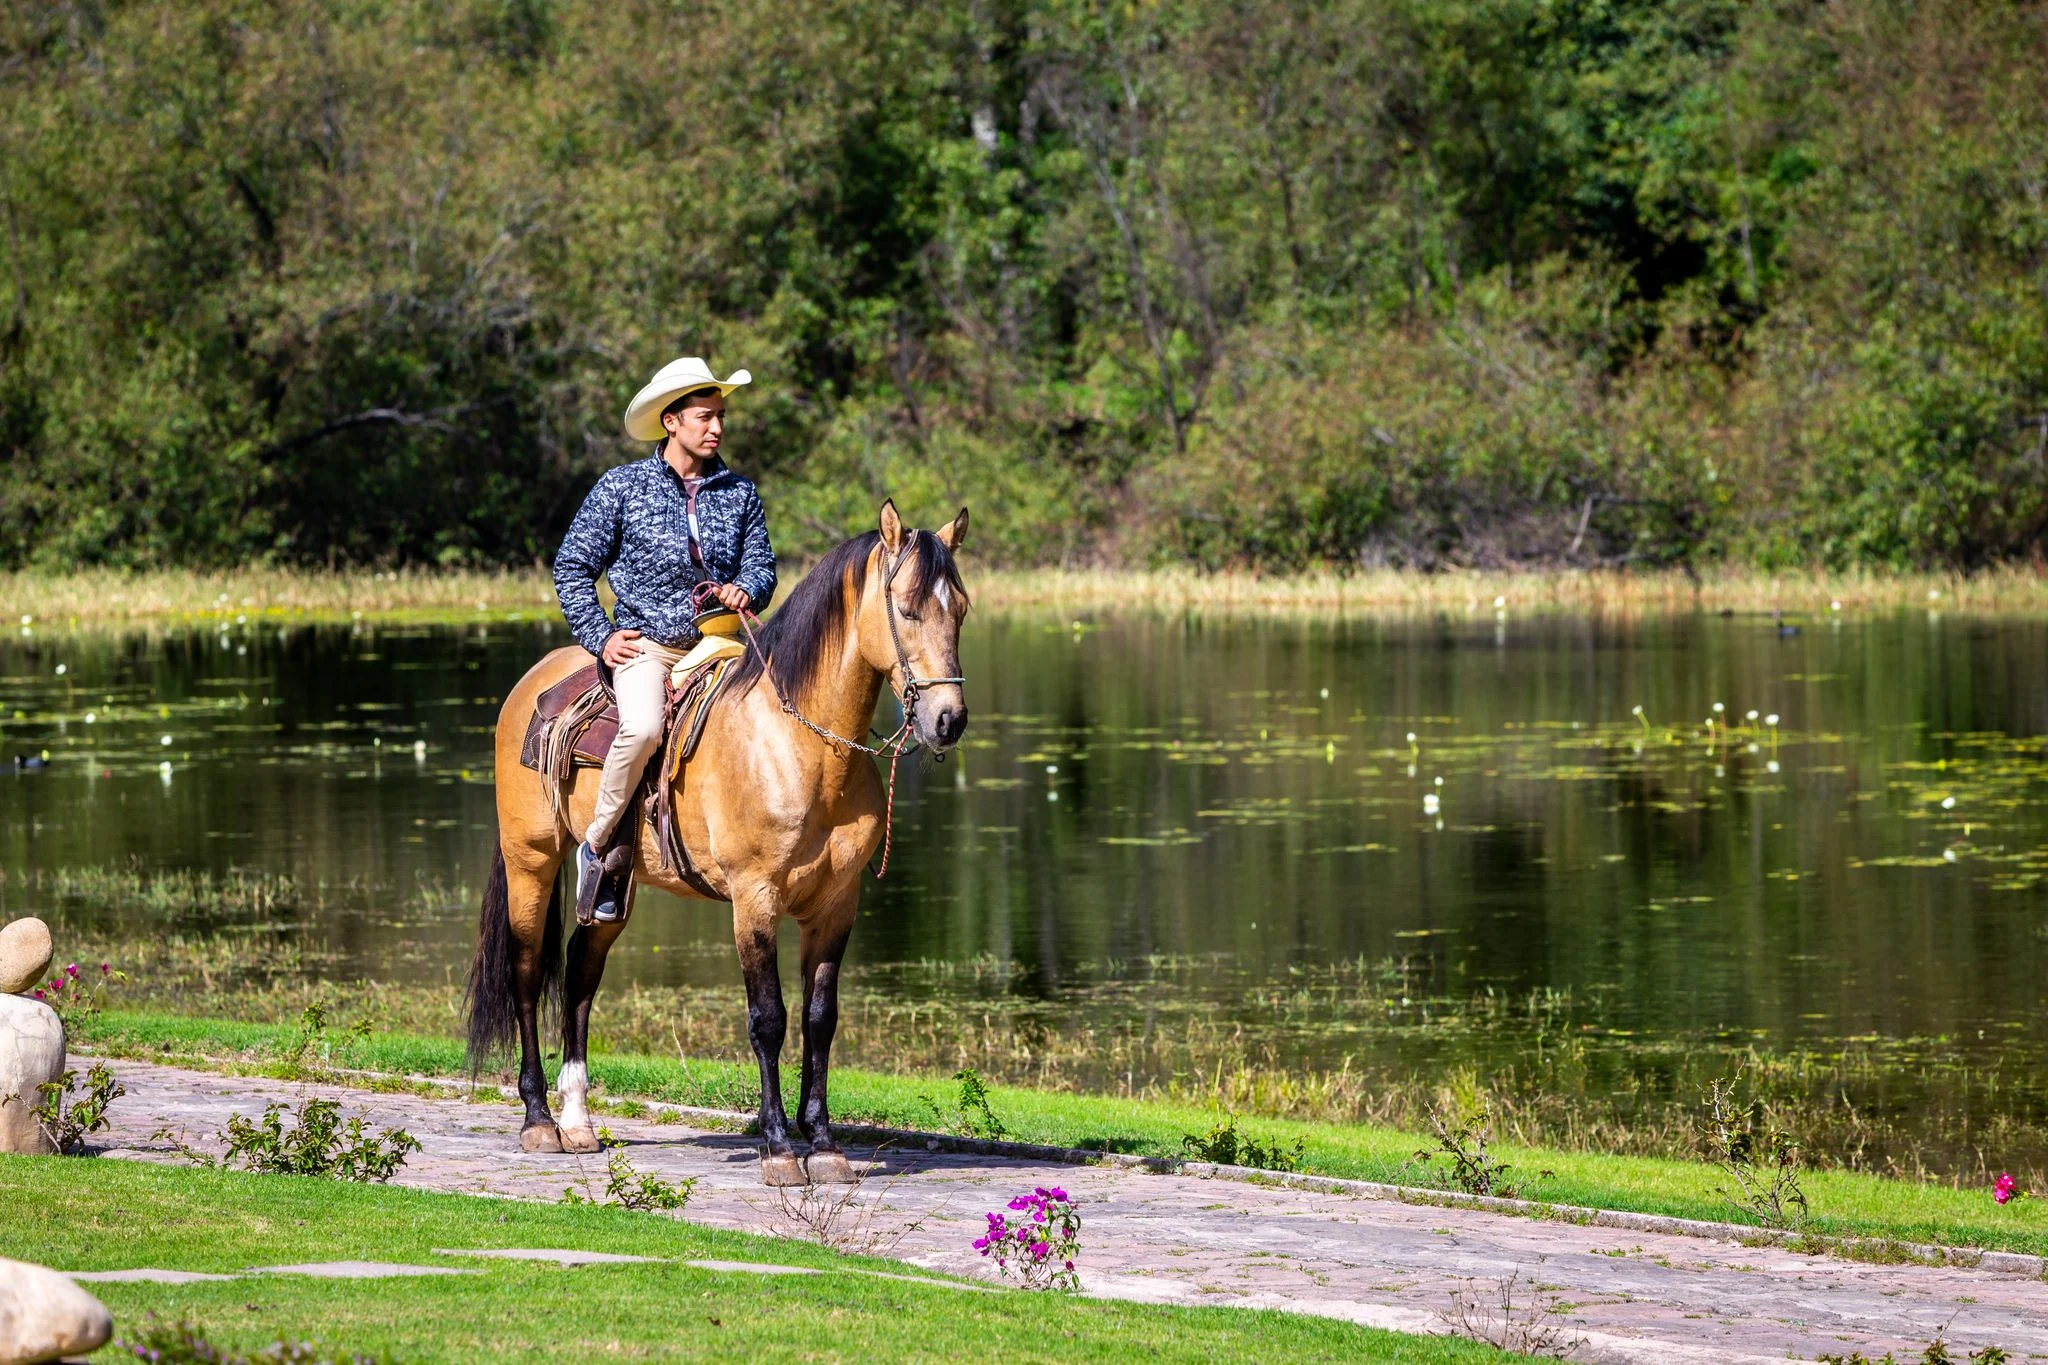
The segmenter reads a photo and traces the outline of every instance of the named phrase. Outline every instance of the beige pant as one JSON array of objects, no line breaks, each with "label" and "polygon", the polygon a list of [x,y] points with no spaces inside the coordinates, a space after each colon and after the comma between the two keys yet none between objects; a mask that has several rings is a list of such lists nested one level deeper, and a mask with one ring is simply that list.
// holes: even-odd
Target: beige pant
[{"label": "beige pant", "polygon": [[585,837],[588,844],[601,851],[608,845],[649,761],[661,742],[664,717],[666,682],[673,667],[683,656],[683,651],[671,649],[644,638],[638,641],[640,652],[614,671],[614,689],[620,716],[619,727],[602,771],[595,809]]}]

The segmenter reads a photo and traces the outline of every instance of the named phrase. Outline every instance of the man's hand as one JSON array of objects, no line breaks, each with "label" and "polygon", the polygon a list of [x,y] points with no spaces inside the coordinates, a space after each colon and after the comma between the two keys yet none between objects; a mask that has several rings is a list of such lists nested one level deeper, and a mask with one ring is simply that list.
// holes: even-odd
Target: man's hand
[{"label": "man's hand", "polygon": [[735,612],[745,610],[750,604],[750,595],[743,589],[733,584],[725,584],[714,589],[713,596],[724,606]]},{"label": "man's hand", "polygon": [[609,636],[603,645],[602,656],[605,663],[616,669],[641,653],[641,647],[636,643],[641,636],[641,631],[622,629]]}]

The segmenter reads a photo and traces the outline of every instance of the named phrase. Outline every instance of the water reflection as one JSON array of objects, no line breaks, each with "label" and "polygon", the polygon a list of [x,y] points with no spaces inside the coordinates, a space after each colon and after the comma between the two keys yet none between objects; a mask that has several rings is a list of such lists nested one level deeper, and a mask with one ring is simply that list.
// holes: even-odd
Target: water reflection
[{"label": "water reflection", "polygon": [[[2048,1037],[2039,987],[2048,950],[2048,627],[1921,615],[1829,624],[1786,639],[1765,619],[1497,619],[1492,612],[1417,620],[1228,622],[1137,613],[1080,622],[1031,613],[972,618],[963,646],[975,722],[964,748],[947,764],[904,767],[892,872],[867,892],[853,962],[996,960],[1019,969],[976,978],[980,989],[1061,999],[1104,981],[1145,981],[1160,954],[1181,961],[1159,988],[1207,996],[1225,1015],[1294,967],[1405,957],[1436,992],[1562,990],[1595,1002],[1604,1027],[1650,1035],[1744,1035],[1779,1041],[1934,1037],[1987,1055]],[[280,628],[253,622],[167,634],[22,636],[0,644],[0,757],[50,755],[48,769],[0,773],[0,913],[36,910],[38,876],[81,867],[264,869],[338,889],[312,926],[349,971],[432,981],[461,970],[494,824],[489,740],[499,698],[536,654],[567,638],[554,622],[528,619],[443,628]],[[718,908],[648,899],[616,969],[646,982],[726,981],[730,926]],[[1287,1047],[1323,1065],[1359,1040],[1306,1030]]]}]

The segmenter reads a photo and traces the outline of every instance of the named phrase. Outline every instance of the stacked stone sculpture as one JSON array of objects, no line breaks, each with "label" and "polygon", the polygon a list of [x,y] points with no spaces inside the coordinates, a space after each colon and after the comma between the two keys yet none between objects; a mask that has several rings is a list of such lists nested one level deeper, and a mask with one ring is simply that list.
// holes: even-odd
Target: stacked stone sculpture
[{"label": "stacked stone sculpture", "polygon": [[[66,1067],[66,1040],[62,1020],[49,1005],[27,994],[43,980],[54,954],[49,928],[39,919],[27,916],[0,927],[0,1153],[55,1154],[56,1143],[31,1111],[43,1098],[36,1087],[59,1079]],[[112,1320],[105,1306],[62,1273],[24,1262],[0,1259],[0,1365],[24,1365],[85,1355],[105,1344],[112,1334]]]},{"label": "stacked stone sculpture", "polygon": [[39,919],[27,916],[0,927],[0,1153],[55,1154],[54,1140],[31,1111],[43,1098],[37,1087],[61,1078],[66,1064],[66,1037],[61,1019],[49,1005],[28,995],[43,979],[52,959],[53,947],[49,928]]}]

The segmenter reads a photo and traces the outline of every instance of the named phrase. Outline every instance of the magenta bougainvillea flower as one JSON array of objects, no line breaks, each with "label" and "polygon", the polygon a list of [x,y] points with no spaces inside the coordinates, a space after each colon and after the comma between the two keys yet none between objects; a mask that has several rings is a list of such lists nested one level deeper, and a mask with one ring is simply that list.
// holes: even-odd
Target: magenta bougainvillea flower
[{"label": "magenta bougainvillea flower", "polygon": [[1012,1212],[1030,1216],[1013,1224],[1004,1212],[986,1213],[987,1228],[972,1244],[982,1256],[994,1259],[1002,1275],[1019,1277],[1027,1288],[1073,1291],[1080,1287],[1073,1259],[1079,1252],[1080,1216],[1077,1203],[1063,1189],[1041,1187],[1011,1200],[1006,1207]]},{"label": "magenta bougainvillea flower", "polygon": [[2009,1173],[2001,1172],[1994,1182],[1994,1199],[1997,1204],[2005,1205],[2020,1193],[2015,1180]]}]

